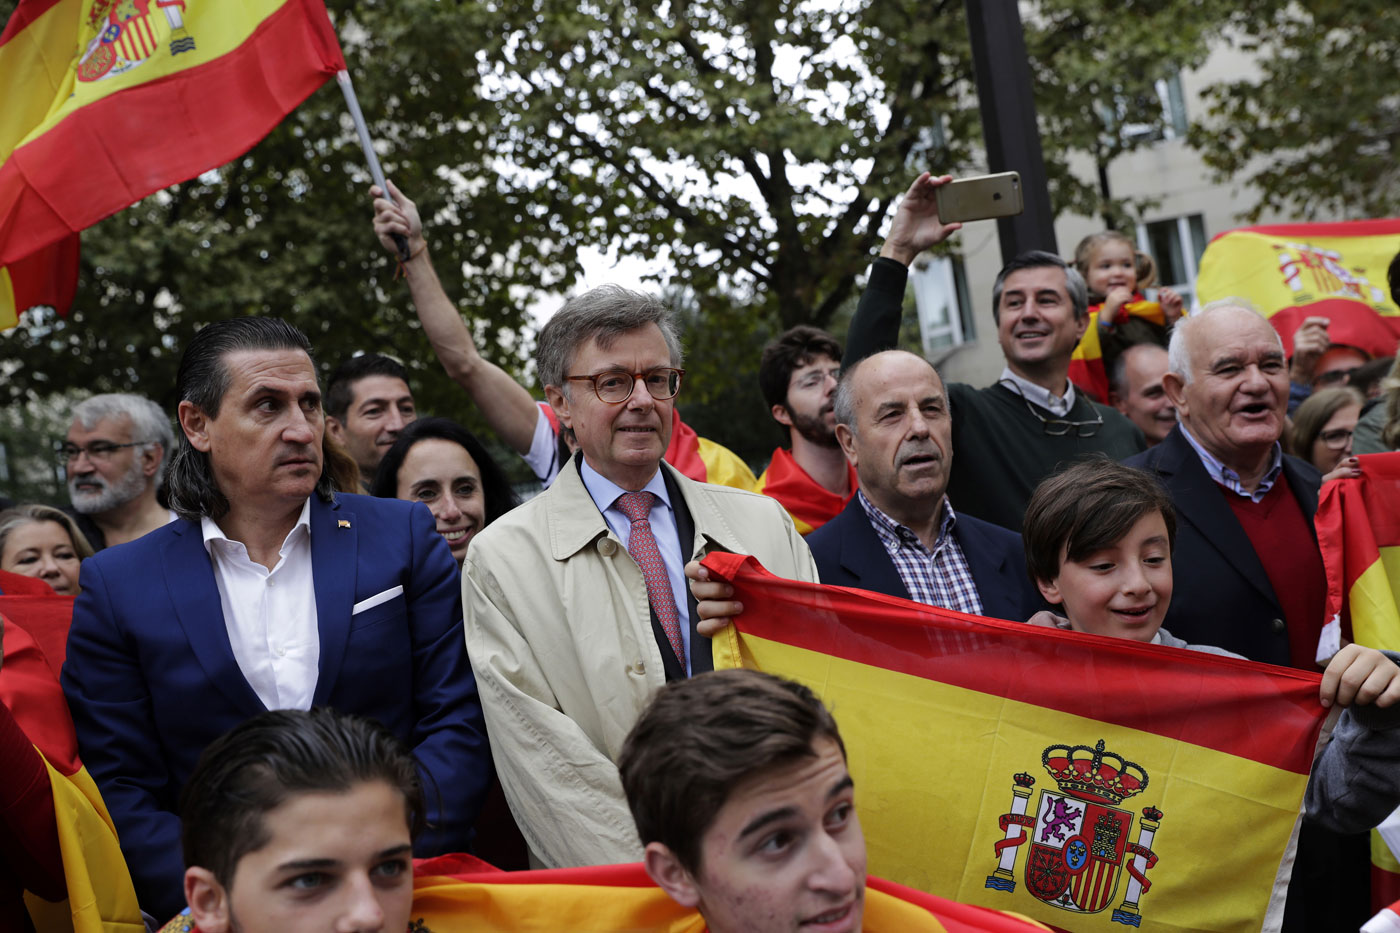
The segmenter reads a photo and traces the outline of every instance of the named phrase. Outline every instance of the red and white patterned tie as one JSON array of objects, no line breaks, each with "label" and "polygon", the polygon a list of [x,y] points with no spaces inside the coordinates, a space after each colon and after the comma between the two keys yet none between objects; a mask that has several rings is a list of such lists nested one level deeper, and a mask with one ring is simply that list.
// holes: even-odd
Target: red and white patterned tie
[{"label": "red and white patterned tie", "polygon": [[663,629],[683,670],[687,667],[679,619],[669,576],[655,539],[649,520],[649,513],[657,498],[653,493],[646,491],[626,492],[617,499],[616,506],[631,522],[628,550],[642,571],[647,589],[649,602]]}]

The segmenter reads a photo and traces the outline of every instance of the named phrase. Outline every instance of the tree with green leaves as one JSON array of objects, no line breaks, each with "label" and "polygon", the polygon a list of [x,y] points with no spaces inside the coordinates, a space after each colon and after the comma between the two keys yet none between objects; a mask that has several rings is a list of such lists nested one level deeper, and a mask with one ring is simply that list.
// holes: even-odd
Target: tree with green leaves
[{"label": "tree with green leaves", "polygon": [[1234,45],[1257,65],[1257,73],[1211,87],[1207,94],[1210,120],[1192,127],[1191,140],[1219,179],[1247,183],[1259,191],[1259,200],[1247,216],[1251,221],[1270,211],[1294,211],[1304,220],[1321,213],[1357,218],[1391,217],[1400,211],[1400,100],[1395,93],[1395,63],[1400,57],[1400,7],[1383,0],[1304,0],[1255,6],[1239,26]]},{"label": "tree with green leaves", "polygon": [[[328,0],[387,173],[419,202],[443,285],[464,310],[483,354],[525,378],[533,305],[555,303],[577,280],[579,250],[593,248],[666,261],[670,288],[695,307],[687,321],[697,369],[708,380],[732,379],[768,335],[798,323],[829,325],[851,306],[896,197],[922,168],[966,174],[977,170],[981,138],[961,1],[851,0],[835,5],[779,0],[682,0],[655,5],[626,0],[499,0],[491,5],[444,0]],[[240,314],[279,313],[308,331],[325,368],[359,349],[400,355],[410,368],[421,409],[473,421],[468,403],[435,362],[403,290],[369,229],[368,173],[336,87],[321,89],[243,158],[151,197],[85,232],[79,296],[67,320],[38,310],[0,342],[8,370],[0,394],[5,401],[72,389],[139,391],[171,407],[178,352],[201,323]],[[1095,95],[1121,94],[1116,120],[1147,124],[1162,121],[1126,76],[1173,59],[1162,22],[1189,14],[1208,22],[1191,0],[1130,0],[1113,8],[1086,0],[1046,0],[1027,22],[1056,210],[1111,211],[1112,196],[1070,175],[1070,154],[1108,138],[1093,106]],[[691,378],[686,395],[716,408],[713,437],[725,444],[726,406],[748,403]],[[1130,141],[1097,154],[1111,161]]]}]

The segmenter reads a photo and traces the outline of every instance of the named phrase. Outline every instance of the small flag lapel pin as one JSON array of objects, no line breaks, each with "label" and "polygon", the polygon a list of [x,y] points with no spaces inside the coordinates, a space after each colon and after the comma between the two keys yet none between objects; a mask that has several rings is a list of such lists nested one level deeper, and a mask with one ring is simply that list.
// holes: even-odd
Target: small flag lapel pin
[{"label": "small flag lapel pin", "polygon": [[341,518],[338,522],[338,527],[343,528],[351,528],[351,522]]}]

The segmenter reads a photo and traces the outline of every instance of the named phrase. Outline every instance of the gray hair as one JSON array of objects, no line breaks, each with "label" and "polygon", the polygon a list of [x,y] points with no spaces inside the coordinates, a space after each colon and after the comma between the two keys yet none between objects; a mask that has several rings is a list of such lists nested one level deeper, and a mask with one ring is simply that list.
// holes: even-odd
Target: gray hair
[{"label": "gray hair", "polygon": [[85,559],[94,555],[94,550],[71,516],[57,508],[40,504],[28,504],[15,506],[0,513],[0,555],[3,555],[6,542],[15,530],[27,524],[38,522],[53,522],[65,528],[80,559]]},{"label": "gray hair", "polygon": [[144,396],[126,393],[108,393],[93,396],[79,403],[73,410],[73,420],[88,431],[92,431],[101,420],[125,417],[130,419],[133,441],[142,445],[140,449],[143,454],[154,444],[160,444],[162,452],[156,475],[156,489],[160,488],[164,481],[164,466],[174,450],[175,436],[169,419],[159,405]]},{"label": "gray hair", "polygon": [[659,328],[668,348],[671,366],[680,368],[683,362],[683,353],[671,312],[662,301],[653,296],[614,285],[604,285],[569,299],[541,330],[537,342],[536,365],[539,382],[545,386],[557,386],[567,396],[569,392],[568,369],[578,349],[595,339],[601,348],[608,349],[619,336],[653,323]]},{"label": "gray hair", "polygon": [[1083,276],[1056,254],[1038,250],[1032,250],[1018,254],[999,271],[993,284],[993,320],[999,324],[1000,301],[1006,278],[1012,274],[1026,269],[1051,267],[1064,270],[1068,292],[1076,321],[1087,316],[1088,300],[1088,289]]},{"label": "gray hair", "polygon": [[[1239,310],[1257,315],[1267,323],[1267,319],[1249,300],[1239,297],[1227,297],[1209,302],[1198,311],[1178,321],[1173,328],[1168,345],[1168,371],[1178,376],[1184,385],[1191,384],[1193,367],[1188,341],[1188,333],[1200,320],[1227,310]],[[1271,325],[1270,330],[1282,350],[1282,339]]]},{"label": "gray hair", "polygon": [[[303,331],[276,317],[245,317],[225,320],[206,325],[194,335],[184,351],[177,373],[176,389],[180,401],[190,401],[210,418],[216,418],[232,380],[224,359],[230,353],[251,350],[299,350],[307,354],[314,368],[309,341]],[[182,430],[167,471],[169,506],[182,518],[196,521],[205,516],[218,520],[229,511],[229,502],[217,485],[208,454],[194,448]],[[335,489],[328,459],[323,457],[322,471],[315,488],[316,494],[325,501],[332,501]]]}]

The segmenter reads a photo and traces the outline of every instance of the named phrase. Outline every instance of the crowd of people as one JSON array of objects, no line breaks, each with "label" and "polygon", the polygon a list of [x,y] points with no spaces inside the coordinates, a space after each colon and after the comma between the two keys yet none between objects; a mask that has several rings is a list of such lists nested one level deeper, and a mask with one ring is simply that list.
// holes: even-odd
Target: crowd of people
[{"label": "crowd of people", "polygon": [[[961,612],[1245,658],[1323,673],[1319,702],[1347,708],[1310,781],[1285,930],[1339,929],[1338,916],[1367,916],[1365,835],[1400,802],[1400,657],[1348,643],[1321,644],[1326,583],[1313,519],[1322,482],[1359,475],[1358,453],[1400,448],[1400,373],[1357,348],[1329,342],[1326,319],[1308,319],[1292,337],[1293,357],[1261,311],[1232,298],[1184,315],[1181,296],[1153,285],[1153,262],[1117,232],[1087,237],[1070,261],[1039,250],[1013,257],[995,278],[991,307],[1005,367],[990,386],[946,383],[924,358],[895,348],[910,262],[960,227],[939,221],[936,190],[951,179],[920,175],[900,202],[843,346],[817,327],[794,327],[763,348],[759,380],[766,405],[789,438],[758,477],[737,455],[686,426],[676,407],[685,383],[683,348],[668,308],[653,296],[607,285],[570,298],[538,334],[535,371],[544,401],[484,357],[436,275],[416,205],[398,189],[373,190],[375,234],[400,261],[409,293],[438,359],[500,442],[520,455],[546,489],[522,504],[485,444],[452,419],[419,416],[404,366],[373,352],[340,362],[322,390],[308,337],[275,317],[209,323],[183,348],[174,413],[134,394],[97,395],[76,406],[63,448],[69,503],[12,505],[0,514],[0,592],[75,595],[57,689],[44,696],[71,716],[79,752],[109,811],[144,914],[203,930],[406,929],[413,857],[472,851],[505,869],[642,862],[659,887],[719,930],[860,929],[866,856],[844,746],[832,716],[806,688],[755,672],[715,671],[709,640],[744,608],[698,561],[713,550],[751,554],[780,578],[864,589]],[[34,801],[32,782],[6,792],[8,854],[52,864],[54,802]],[[21,890],[62,898],[52,874],[0,883],[0,910],[23,920]],[[0,742],[15,761],[38,762],[18,719],[0,704]],[[1102,348],[1101,362],[1084,369],[1075,356],[1087,334]],[[23,619],[7,619],[2,684]],[[1400,256],[1389,281],[1400,299]]]}]

